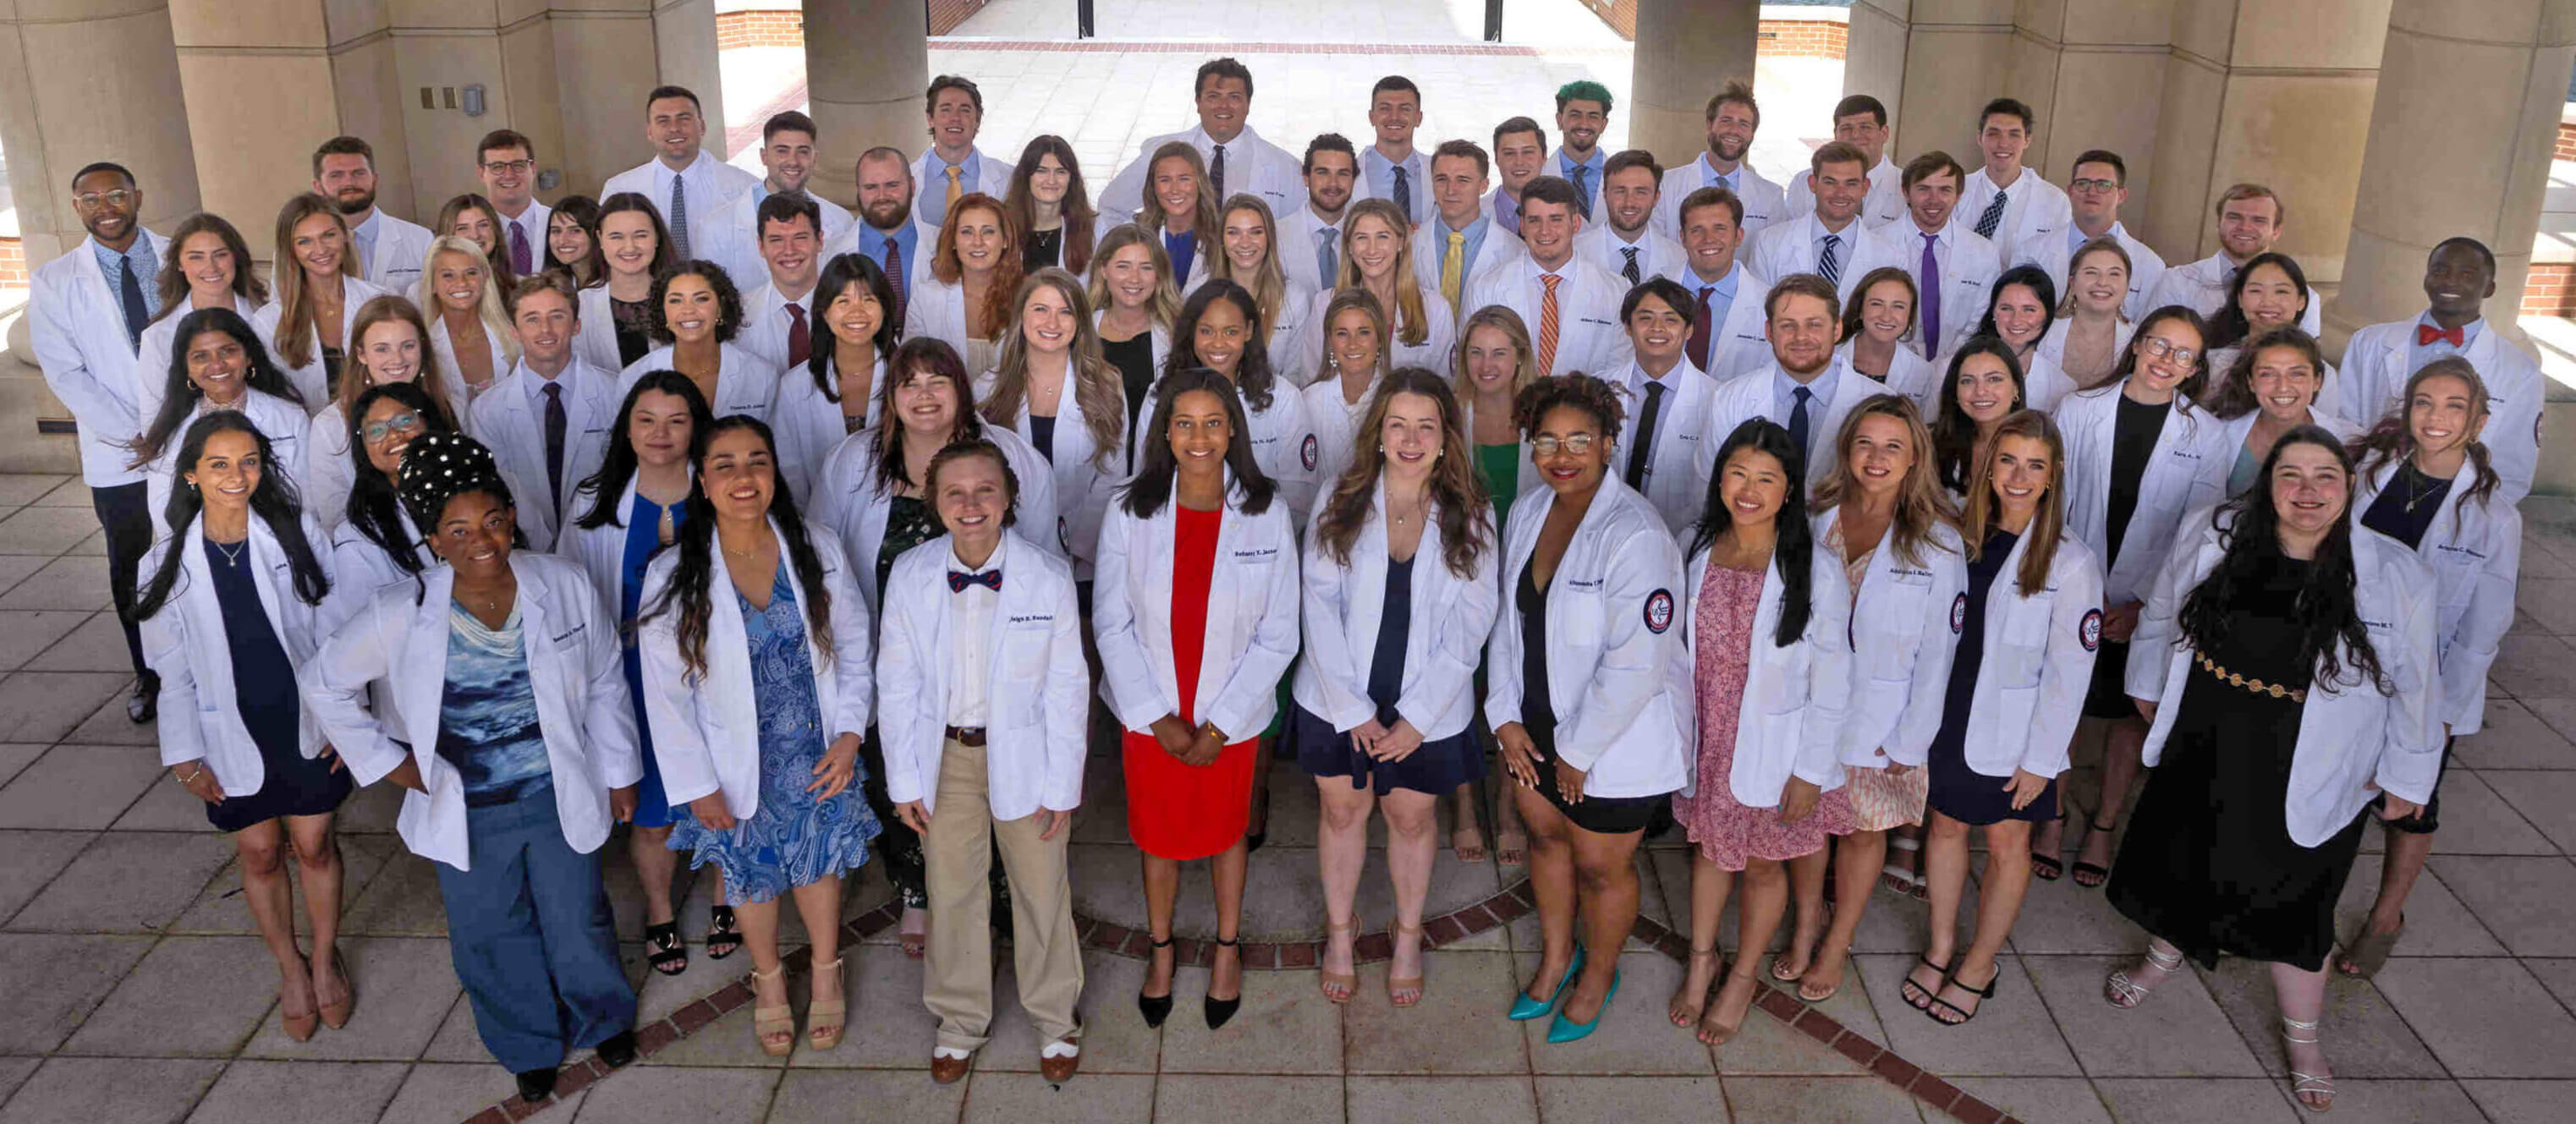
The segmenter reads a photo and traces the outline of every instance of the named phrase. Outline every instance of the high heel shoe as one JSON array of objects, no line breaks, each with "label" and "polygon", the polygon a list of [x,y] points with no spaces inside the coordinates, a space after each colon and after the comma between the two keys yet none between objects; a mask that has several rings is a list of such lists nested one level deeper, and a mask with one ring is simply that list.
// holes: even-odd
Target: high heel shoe
[{"label": "high heel shoe", "polygon": [[[352,1016],[357,998],[354,980],[347,969],[343,958],[336,946],[329,960],[341,982],[346,998],[336,1003],[324,1003],[319,1005],[319,1012],[322,1024],[329,1029],[338,1030],[344,1028]],[[315,993],[319,1000],[319,988]]]},{"label": "high heel shoe", "polygon": [[[1137,999],[1138,1008],[1148,1028],[1160,1028],[1173,1008],[1173,996],[1168,989],[1162,996],[1151,996],[1139,992]],[[1170,947],[1173,939],[1168,936],[1151,941],[1151,947],[1156,950]],[[1149,976],[1151,954],[1149,953]]]},{"label": "high heel shoe", "polygon": [[[756,1041],[765,1055],[786,1057],[794,1049],[795,1023],[791,1006],[783,1005],[773,1007],[757,1005],[755,1000],[753,1019]],[[756,969],[752,974],[756,989],[759,982],[780,978],[785,969],[782,965],[765,974]]]},{"label": "high heel shoe", "polygon": [[1566,970],[1548,999],[1543,1002],[1532,998],[1526,992],[1518,993],[1506,1017],[1514,1021],[1530,1021],[1551,1013],[1567,989],[1583,968],[1586,958],[1586,948],[1578,944]]},{"label": "high heel shoe", "polygon": [[1620,974],[1615,968],[1613,980],[1605,994],[1600,1008],[1592,1019],[1587,1022],[1578,1024],[1568,1020],[1560,1009],[1556,1015],[1547,1034],[1547,1042],[1554,1044],[1573,1042],[1589,1036],[1596,1029],[1610,1009],[1620,983]]},{"label": "high heel shoe", "polygon": [[830,998],[823,998],[819,986],[816,997],[810,999],[807,1023],[807,1040],[812,1049],[823,1051],[834,1049],[843,1039],[846,1029],[846,999],[842,987],[841,970],[844,958],[837,957],[833,962],[815,965],[816,983],[820,981],[820,972],[826,968],[833,971],[834,987],[830,989]]},{"label": "high heel shoe", "polygon": [[[1318,955],[1319,989],[1328,1000],[1336,1004],[1348,1003],[1355,994],[1358,980],[1356,973],[1336,973],[1322,967],[1323,955]],[[1354,944],[1361,923],[1355,915],[1347,925],[1336,925],[1327,920],[1328,930],[1332,933],[1352,933]],[[1356,960],[1356,950],[1354,946],[1354,960]]]},{"label": "high heel shoe", "polygon": [[[1221,1028],[1239,1011],[1242,1002],[1240,981],[1238,981],[1237,994],[1234,998],[1220,999],[1210,994],[1203,999],[1203,1011],[1207,1027],[1212,1030]],[[1217,938],[1214,943],[1223,948],[1238,948],[1239,939]],[[1211,971],[1211,989],[1213,985],[1213,965]]]},{"label": "high heel shoe", "polygon": [[[1416,975],[1409,977],[1394,976],[1391,957],[1387,988],[1391,1004],[1398,1009],[1413,1007],[1421,1001],[1425,992],[1425,977],[1418,968]],[[1421,926],[1406,926],[1399,923],[1394,930],[1395,939],[1400,942],[1410,940],[1418,949],[1422,938]]]}]

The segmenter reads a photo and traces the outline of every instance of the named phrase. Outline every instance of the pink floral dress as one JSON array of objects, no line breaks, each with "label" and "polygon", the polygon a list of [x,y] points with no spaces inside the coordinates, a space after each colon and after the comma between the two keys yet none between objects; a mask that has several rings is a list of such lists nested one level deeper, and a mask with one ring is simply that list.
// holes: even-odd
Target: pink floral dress
[{"label": "pink floral dress", "polygon": [[1741,871],[1753,857],[1783,862],[1823,848],[1828,835],[1853,831],[1853,813],[1844,788],[1824,793],[1814,813],[1796,824],[1781,824],[1775,807],[1750,808],[1738,802],[1729,783],[1739,715],[1748,676],[1752,643],[1772,641],[1752,634],[1765,571],[1742,571],[1720,566],[1712,556],[1693,612],[1696,647],[1694,678],[1699,731],[1696,797],[1674,796],[1675,815],[1703,856],[1724,870]]},{"label": "pink floral dress", "polygon": [[[1847,768],[1844,792],[1853,811],[1853,831],[1879,831],[1907,824],[1917,824],[1922,820],[1928,794],[1929,770],[1917,767],[1897,776],[1884,769]],[[1864,577],[1877,547],[1846,561],[1846,575],[1856,609]],[[1839,556],[1843,555],[1842,524],[1838,519],[1827,536],[1827,544]]]}]

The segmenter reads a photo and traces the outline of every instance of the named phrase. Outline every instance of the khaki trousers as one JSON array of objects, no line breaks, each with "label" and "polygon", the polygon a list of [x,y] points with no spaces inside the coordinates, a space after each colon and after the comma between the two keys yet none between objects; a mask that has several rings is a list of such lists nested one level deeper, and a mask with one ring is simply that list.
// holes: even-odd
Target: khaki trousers
[{"label": "khaki trousers", "polygon": [[937,785],[936,808],[924,838],[930,918],[925,965],[924,1004],[939,1020],[937,1045],[971,1052],[986,1043],[993,1013],[989,875],[993,843],[997,840],[1011,892],[1016,973],[1021,997],[1041,1044],[1079,1035],[1076,1008],[1083,984],[1083,968],[1072,914],[1068,872],[1069,826],[1052,840],[1042,840],[1040,815],[999,822],[992,818],[988,801],[986,749],[964,746],[952,739],[944,743]]}]

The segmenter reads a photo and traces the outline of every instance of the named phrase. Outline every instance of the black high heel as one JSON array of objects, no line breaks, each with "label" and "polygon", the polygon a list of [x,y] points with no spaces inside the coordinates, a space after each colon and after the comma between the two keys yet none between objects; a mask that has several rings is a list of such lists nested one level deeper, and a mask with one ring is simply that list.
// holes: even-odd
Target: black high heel
[{"label": "black high heel", "polygon": [[[1138,993],[1137,1002],[1140,1013],[1149,1028],[1160,1028],[1173,1008],[1174,1000],[1169,990],[1164,995],[1154,996]],[[1172,937],[1152,940],[1151,947],[1158,950],[1172,946]],[[1149,976],[1151,954],[1149,952]]]},{"label": "black high heel", "polygon": [[[1240,981],[1238,981],[1238,995],[1229,999],[1218,999],[1211,994],[1205,997],[1203,1003],[1206,1024],[1210,1030],[1221,1028],[1239,1011],[1242,1002]],[[1214,943],[1223,948],[1237,948],[1240,939],[1217,938]]]}]

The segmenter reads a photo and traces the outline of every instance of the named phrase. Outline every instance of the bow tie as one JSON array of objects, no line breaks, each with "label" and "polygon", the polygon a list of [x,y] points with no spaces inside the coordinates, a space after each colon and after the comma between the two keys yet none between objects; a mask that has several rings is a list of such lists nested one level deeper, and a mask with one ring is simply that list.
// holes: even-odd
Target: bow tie
[{"label": "bow tie", "polygon": [[2427,346],[2437,341],[2444,341],[2454,347],[2465,347],[2464,327],[2456,327],[2443,329],[2427,324],[2417,325],[2416,342],[2418,346]]},{"label": "bow tie", "polygon": [[1000,590],[1002,582],[1002,571],[996,568],[991,570],[971,574],[953,570],[948,571],[947,581],[952,593],[964,591],[968,586],[980,584],[996,592]]}]

